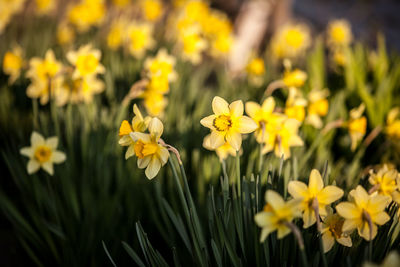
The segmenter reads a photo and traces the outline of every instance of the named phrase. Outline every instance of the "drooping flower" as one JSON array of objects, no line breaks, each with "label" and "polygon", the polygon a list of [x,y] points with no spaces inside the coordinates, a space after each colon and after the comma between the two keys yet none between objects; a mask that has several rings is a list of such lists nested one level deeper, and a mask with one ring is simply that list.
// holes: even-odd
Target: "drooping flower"
[{"label": "drooping flower", "polygon": [[350,134],[351,142],[351,150],[354,151],[357,147],[359,143],[362,139],[366,133],[367,121],[366,117],[361,115],[364,113],[365,106],[363,103],[358,107],[351,110],[350,111],[350,118],[348,122],[347,121],[347,126]]},{"label": "drooping flower", "polygon": [[292,58],[297,57],[303,54],[308,47],[310,46],[311,40],[309,29],[306,25],[302,24],[286,24],[272,37],[271,44],[272,52],[275,57],[279,59],[284,58]]},{"label": "drooping flower", "polygon": [[75,37],[75,32],[72,26],[64,22],[63,22],[59,24],[57,28],[57,35],[56,33],[57,40],[60,45],[68,45],[72,43],[74,41]]},{"label": "drooping flower", "polygon": [[393,107],[389,112],[387,116],[385,131],[386,133],[391,139],[396,140],[400,140],[400,107]]},{"label": "drooping flower", "polygon": [[176,58],[171,55],[169,55],[166,49],[162,47],[158,52],[156,56],[151,58],[147,58],[145,61],[144,66],[147,73],[150,78],[157,77],[167,78],[167,82],[170,81],[170,82],[175,81],[177,77],[177,73],[174,69],[176,62]]},{"label": "drooping flower", "polygon": [[398,185],[397,186],[396,180],[400,175],[397,171],[397,170],[393,168],[393,169],[389,168],[389,166],[385,164],[382,168],[379,169],[377,173],[376,173],[372,170],[369,171],[370,176],[368,180],[371,185],[372,185],[375,193],[376,190],[379,194],[383,195],[388,196],[392,199],[393,197],[396,198]]},{"label": "drooping flower", "polygon": [[141,0],[140,5],[145,19],[151,22],[157,21],[162,15],[163,7],[162,1],[158,0]]},{"label": "drooping flower", "polygon": [[301,217],[301,212],[299,208],[300,200],[296,199],[293,199],[286,202],[284,200],[279,194],[272,190],[268,190],[265,195],[265,199],[266,203],[263,210],[255,215],[255,221],[258,226],[262,228],[260,240],[262,242],[264,242],[267,236],[274,231],[278,231],[278,239],[282,238],[289,234],[291,230],[287,225],[287,223],[291,223],[294,218]]},{"label": "drooping flower", "polygon": [[80,1],[70,6],[67,14],[69,22],[77,28],[79,32],[85,32],[89,30],[92,26],[96,26],[100,25],[106,13],[106,8],[104,0],[80,0]]},{"label": "drooping flower", "polygon": [[180,43],[180,44],[182,48],[182,55],[183,59],[191,62],[191,63],[196,65],[200,63],[202,59],[202,52],[207,48],[207,44],[206,40],[204,40],[200,33],[200,31],[198,27],[189,27],[191,28],[187,28],[181,32]]},{"label": "drooping flower", "polygon": [[72,75],[74,79],[75,78],[83,77],[93,75],[101,74],[105,73],[105,67],[100,63],[101,55],[101,51],[97,49],[93,49],[91,43],[86,45],[82,46],[76,51],[72,51],[68,52],[66,56],[68,60],[75,68],[75,69]]},{"label": "drooping flower", "polygon": [[43,136],[36,132],[33,132],[31,136],[31,146],[22,148],[19,152],[23,155],[29,157],[27,168],[28,174],[32,174],[36,172],[41,168],[47,172],[51,175],[54,173],[53,164],[58,164],[64,162],[66,158],[65,154],[63,152],[56,150],[58,143],[58,137],[51,137],[44,140]]},{"label": "drooping flower", "polygon": [[328,214],[323,220],[321,230],[323,244],[324,250],[324,254],[331,250],[335,242],[335,241],[344,246],[348,247],[352,247],[352,242],[351,238],[349,234],[344,232],[343,229],[344,219],[336,213],[334,214],[331,208],[328,209]]},{"label": "drooping flower", "polygon": [[305,112],[305,108],[307,105],[307,100],[303,97],[302,92],[298,89],[294,87],[290,87],[289,89],[289,93],[288,97],[286,101],[285,112],[288,118],[293,118],[297,120],[301,123],[304,121],[306,110]]},{"label": "drooping flower", "polygon": [[343,196],[343,190],[335,186],[328,186],[324,187],[324,184],[321,175],[317,169],[313,169],[310,174],[308,186],[302,182],[298,181],[293,181],[289,182],[288,187],[288,191],[293,198],[301,200],[301,209],[303,212],[303,216],[304,228],[308,228],[316,222],[316,218],[315,209],[318,208],[319,214],[322,216],[327,216],[326,206],[334,202]]},{"label": "drooping flower", "polygon": [[242,100],[235,101],[229,104],[222,98],[217,96],[212,100],[212,107],[214,114],[204,118],[199,122],[204,126],[211,129],[210,143],[210,147],[214,149],[217,148],[227,142],[237,151],[239,151],[241,146],[242,140],[241,134],[246,134],[255,131],[258,127],[256,123],[250,118],[243,115],[244,108]]},{"label": "drooping flower", "polygon": [[17,45],[15,45],[12,49],[11,51],[7,51],[4,56],[3,61],[3,72],[10,76],[8,82],[9,84],[13,84],[19,77],[24,63],[23,59],[23,55],[21,47]]},{"label": "drooping flower", "polygon": [[295,69],[293,70],[287,69],[284,73],[283,79],[282,80],[286,87],[291,88],[291,87],[300,88],[302,87],[307,79],[307,73],[304,72],[299,69]]},{"label": "drooping flower", "polygon": [[352,200],[351,202],[343,202],[337,205],[336,209],[340,216],[342,216],[345,220],[342,230],[347,232],[357,228],[358,234],[366,240],[369,241],[374,239],[377,233],[377,225],[382,225],[391,219],[389,216],[384,210],[390,201],[390,197],[377,194],[369,195],[362,186],[358,185],[356,189],[353,189],[350,193]]},{"label": "drooping flower", "polygon": [[136,58],[142,58],[147,50],[151,49],[155,44],[155,42],[152,36],[153,32],[153,28],[152,24],[144,22],[132,22],[127,28],[127,39],[129,52]]},{"label": "drooping flower", "polygon": [[261,84],[263,80],[262,78],[265,73],[265,66],[264,61],[261,57],[256,57],[251,59],[248,63],[246,67],[246,71],[250,82],[255,85],[261,85]]},{"label": "drooping flower", "polygon": [[138,167],[142,169],[146,168],[145,173],[148,179],[153,179],[158,173],[161,167],[165,165],[169,157],[169,153],[167,149],[159,143],[160,138],[163,132],[163,125],[161,121],[157,118],[152,118],[148,126],[149,134],[138,132],[131,132],[130,135],[135,143],[133,148],[135,154],[138,159],[137,161]]},{"label": "drooping flower", "polygon": [[134,141],[130,135],[131,132],[145,132],[148,126],[151,119],[151,118],[147,116],[144,119],[139,109],[136,104],[134,104],[133,109],[133,111],[135,115],[132,120],[131,124],[126,120],[124,120],[121,124],[119,131],[119,144],[122,146],[128,146],[128,148],[125,155],[125,159],[127,159],[135,154],[134,149],[135,142]]}]

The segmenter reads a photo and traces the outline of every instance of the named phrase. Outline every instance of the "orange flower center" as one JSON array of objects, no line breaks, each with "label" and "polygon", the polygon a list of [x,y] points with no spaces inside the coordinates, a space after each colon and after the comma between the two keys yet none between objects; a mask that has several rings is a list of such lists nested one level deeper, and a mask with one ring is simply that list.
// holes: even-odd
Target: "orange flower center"
[{"label": "orange flower center", "polygon": [[219,115],[219,116],[215,118],[213,122],[213,126],[215,127],[217,131],[221,131],[221,132],[229,130],[229,129],[232,125],[232,121],[230,117],[231,116],[223,115]]},{"label": "orange flower center", "polygon": [[52,151],[49,147],[42,145],[44,146],[41,146],[37,147],[35,151],[34,156],[40,163],[47,162],[49,160],[52,153]]}]

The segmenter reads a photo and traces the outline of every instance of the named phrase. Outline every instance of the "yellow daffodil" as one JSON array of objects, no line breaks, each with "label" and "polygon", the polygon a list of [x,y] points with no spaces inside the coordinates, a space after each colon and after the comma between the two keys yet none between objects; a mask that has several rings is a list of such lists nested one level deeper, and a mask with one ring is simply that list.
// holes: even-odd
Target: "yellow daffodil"
[{"label": "yellow daffodil", "polygon": [[162,1],[158,0],[141,0],[140,4],[142,9],[143,14],[146,20],[153,22],[157,20],[161,17],[163,9],[163,6]]},{"label": "yellow daffodil", "polygon": [[35,0],[36,8],[37,12],[40,14],[47,14],[54,10],[56,2],[55,0]]},{"label": "yellow daffodil", "polygon": [[142,96],[144,99],[144,105],[148,114],[152,116],[163,117],[165,108],[167,106],[168,102],[168,101],[164,95],[157,90],[151,90],[147,89]]},{"label": "yellow daffodil", "polygon": [[333,212],[331,208],[328,209],[328,214],[323,220],[321,229],[322,239],[323,243],[324,253],[326,253],[331,250],[335,242],[335,241],[344,246],[348,247],[352,247],[352,241],[348,233],[343,232],[344,219],[337,214],[333,214]]},{"label": "yellow daffodil", "polygon": [[124,32],[126,28],[127,23],[125,18],[119,18],[112,23],[109,31],[107,37],[107,46],[113,50],[115,50],[122,46],[126,38]]},{"label": "yellow daffodil", "polygon": [[92,26],[100,25],[105,15],[106,11],[105,0],[81,0],[70,7],[67,14],[69,22],[77,27],[78,31],[84,32],[88,31]]},{"label": "yellow daffodil", "polygon": [[246,72],[251,83],[257,85],[261,85],[263,79],[262,78],[265,73],[265,66],[264,61],[263,59],[259,57],[255,57],[250,60],[246,67]]},{"label": "yellow daffodil", "polygon": [[307,79],[307,73],[298,69],[293,69],[295,70],[286,70],[284,73],[284,75],[282,80],[285,86],[291,88],[289,87],[301,88],[304,84]]},{"label": "yellow daffodil", "polygon": [[221,146],[227,141],[236,151],[239,151],[241,146],[242,140],[241,134],[245,134],[253,132],[258,128],[257,123],[250,118],[243,115],[244,108],[242,100],[235,101],[229,104],[222,98],[217,96],[212,100],[212,107],[214,114],[204,118],[199,122],[204,126],[211,129],[211,134],[209,143],[211,148],[215,149]]},{"label": "yellow daffodil", "polygon": [[337,205],[336,209],[340,216],[342,216],[345,220],[343,227],[343,231],[350,231],[357,228],[358,234],[366,240],[369,241],[374,239],[377,233],[377,225],[382,225],[389,221],[390,217],[384,210],[390,201],[390,197],[376,194],[369,195],[362,186],[358,185],[357,188],[352,190],[350,194],[353,200],[352,202],[343,202]]},{"label": "yellow daffodil", "polygon": [[379,195],[380,194],[383,195],[388,196],[392,199],[392,195],[397,193],[397,190],[398,186],[396,182],[396,181],[400,176],[396,169],[390,169],[386,164],[381,168],[379,169],[377,173],[376,173],[372,170],[370,170],[369,175],[370,173],[369,182],[372,186],[373,186],[372,191],[377,191]]},{"label": "yellow daffodil", "polygon": [[395,140],[400,140],[400,108],[398,107],[393,107],[389,112],[387,116],[385,131],[387,135],[391,138]]},{"label": "yellow daffodil", "polygon": [[1,0],[0,3],[0,34],[2,33],[4,29],[10,21],[13,15],[21,11],[21,10],[24,6],[25,0]]},{"label": "yellow daffodil", "polygon": [[148,73],[149,77],[165,77],[170,81],[175,81],[177,77],[177,73],[174,69],[176,62],[176,58],[171,55],[169,55],[166,49],[162,48],[163,49],[160,49],[155,57],[146,59],[144,65],[145,68]]},{"label": "yellow daffodil", "polygon": [[228,34],[217,34],[217,35],[211,38],[210,41],[210,54],[215,58],[220,59],[224,59],[228,56],[233,44],[234,40],[232,35]]},{"label": "yellow daffodil", "polygon": [[131,3],[131,0],[112,0],[112,3],[119,8],[125,8],[127,6]]},{"label": "yellow daffodil", "polygon": [[301,201],[293,199],[286,202],[283,199],[279,194],[272,190],[268,190],[265,195],[265,199],[266,203],[263,210],[255,215],[255,221],[258,226],[262,228],[260,240],[262,242],[264,242],[267,236],[271,233],[277,230],[278,234],[278,239],[285,237],[291,231],[287,224],[292,222],[292,220],[298,217],[301,217],[301,212],[299,208],[300,202]]},{"label": "yellow daffodil", "polygon": [[97,76],[90,75],[88,76],[75,78],[67,82],[64,82],[63,90],[61,90],[65,97],[64,101],[59,100],[59,106],[68,103],[66,102],[75,103],[89,103],[93,101],[94,95],[99,94],[104,91],[105,87],[104,83],[100,80],[95,77]]},{"label": "yellow daffodil", "polygon": [[208,135],[204,138],[203,143],[203,147],[209,150],[214,151],[215,151],[220,160],[221,161],[225,160],[229,155],[234,156],[236,156],[236,150],[227,142],[217,148],[212,148],[210,144],[211,140],[211,135]]},{"label": "yellow daffodil", "polygon": [[66,45],[70,44],[74,41],[75,37],[75,32],[72,26],[66,23],[61,23],[57,28],[57,40],[60,45]]},{"label": "yellow daffodil", "polygon": [[148,179],[153,179],[157,174],[162,166],[164,166],[168,160],[169,156],[169,152],[166,148],[159,144],[159,140],[163,132],[163,125],[161,121],[157,118],[152,118],[148,126],[149,134],[138,132],[131,132],[130,135],[135,142],[134,147],[134,152],[138,159],[137,161],[138,167],[142,169],[146,168],[145,173]]},{"label": "yellow daffodil", "polygon": [[8,82],[9,84],[13,84],[19,77],[24,63],[23,59],[23,55],[21,47],[17,45],[15,45],[11,51],[7,51],[4,56],[3,61],[3,72],[10,76]]},{"label": "yellow daffodil", "polygon": [[191,27],[186,29],[182,32],[181,37],[182,55],[183,59],[190,61],[193,64],[198,64],[201,62],[202,56],[202,52],[206,49],[207,45],[207,43],[205,39],[204,40],[200,34],[200,31],[198,27]]},{"label": "yellow daffodil", "polygon": [[297,57],[305,52],[305,51],[309,46],[311,42],[310,38],[311,39],[308,27],[302,24],[287,24],[282,27],[272,38],[271,42],[271,46],[273,55],[277,58],[290,58]]},{"label": "yellow daffodil", "polygon": [[317,169],[313,169],[310,174],[308,186],[302,182],[298,181],[293,181],[289,182],[288,187],[288,191],[293,198],[301,200],[301,209],[303,212],[303,216],[304,228],[308,228],[316,222],[316,216],[315,209],[318,209],[320,216],[327,216],[326,206],[334,202],[343,196],[343,190],[335,186],[328,186],[324,187],[324,184],[321,175]]},{"label": "yellow daffodil", "polygon": [[101,51],[97,49],[93,49],[91,43],[86,45],[82,46],[76,51],[72,51],[68,52],[66,56],[68,60],[75,68],[75,69],[72,75],[74,79],[76,78],[105,73],[105,67],[100,63],[101,55]]},{"label": "yellow daffodil", "polygon": [[50,79],[54,78],[62,69],[62,64],[56,60],[53,50],[48,50],[45,55],[45,59],[41,59],[36,57],[32,58],[29,62],[29,69],[27,72],[26,76],[32,80],[37,82],[48,83]]},{"label": "yellow daffodil", "polygon": [[66,96],[64,93],[64,80],[62,76],[59,76],[49,80],[51,82],[45,82],[34,80],[32,82],[27,88],[26,93],[29,98],[38,99],[40,100],[40,104],[44,105],[49,102],[50,96],[62,105],[65,104],[64,97]]},{"label": "yellow daffodil", "polygon": [[132,120],[131,124],[126,120],[124,120],[121,124],[119,131],[119,144],[122,146],[128,146],[128,148],[125,154],[125,159],[127,159],[135,154],[134,150],[134,146],[135,142],[133,140],[130,135],[131,132],[145,132],[148,126],[151,119],[151,118],[147,116],[144,119],[141,113],[136,104],[134,104],[133,109],[133,111],[135,115]]},{"label": "yellow daffodil", "polygon": [[128,48],[130,52],[134,57],[138,58],[142,58],[147,50],[151,49],[155,45],[155,41],[154,41],[152,36],[153,32],[153,27],[150,23],[140,22],[132,22],[127,28],[127,32]]},{"label": "yellow daffodil", "polygon": [[352,41],[352,36],[351,27],[348,21],[343,19],[339,19],[333,21],[329,23],[327,31],[328,35],[328,44],[333,47],[338,46],[348,46]]},{"label": "yellow daffodil", "polygon": [[298,135],[298,129],[301,123],[297,120],[292,118],[287,118],[286,115],[283,119],[278,117],[276,121],[271,126],[275,129],[268,131],[268,136],[265,142],[262,152],[264,154],[273,151],[277,157],[282,157],[282,155],[285,160],[291,157],[291,153],[290,148],[296,146],[303,146],[303,141]]},{"label": "yellow daffodil", "polygon": [[333,50],[331,53],[331,57],[334,63],[339,66],[345,66],[347,62],[347,59],[345,51],[342,50],[344,49],[338,48],[334,49]]},{"label": "yellow daffodil", "polygon": [[305,117],[305,108],[307,104],[307,100],[302,95],[301,91],[294,87],[290,87],[289,90],[289,94],[286,103],[285,110],[285,114],[286,114],[288,118],[293,118],[299,121],[299,122],[303,122]]},{"label": "yellow daffodil", "polygon": [[58,137],[51,137],[47,139],[44,139],[43,136],[36,132],[33,132],[31,136],[31,146],[22,148],[19,152],[23,155],[29,157],[27,168],[28,174],[32,174],[36,172],[41,168],[47,172],[51,175],[54,173],[53,164],[57,164],[61,163],[65,161],[66,157],[64,153],[56,150],[58,143]]},{"label": "yellow daffodil", "polygon": [[307,116],[305,122],[313,126],[318,129],[322,127],[323,123],[321,117],[323,117],[327,115],[329,107],[329,103],[327,99],[326,98],[329,94],[329,90],[325,89],[326,90],[314,90],[312,91],[308,94],[309,104],[307,108]]},{"label": "yellow daffodil", "polygon": [[359,143],[365,135],[366,131],[367,124],[367,120],[365,116],[362,116],[363,113],[365,108],[364,104],[361,104],[359,107],[355,108],[350,111],[350,118],[348,122],[347,121],[347,126],[350,134],[351,142],[351,150],[354,151],[357,147]]}]

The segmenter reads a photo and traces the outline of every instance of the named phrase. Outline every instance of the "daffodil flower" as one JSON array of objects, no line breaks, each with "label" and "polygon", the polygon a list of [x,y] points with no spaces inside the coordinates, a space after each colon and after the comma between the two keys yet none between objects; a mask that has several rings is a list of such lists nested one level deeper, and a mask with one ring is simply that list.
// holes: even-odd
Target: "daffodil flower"
[{"label": "daffodil flower", "polygon": [[299,207],[301,200],[295,199],[290,200],[286,202],[283,199],[279,194],[272,190],[268,190],[265,195],[265,200],[267,204],[265,205],[263,210],[255,215],[255,221],[258,226],[262,228],[260,242],[264,242],[267,236],[272,232],[277,231],[278,235],[278,240],[284,237],[292,231],[288,226],[288,223],[291,223],[294,218],[301,217],[301,211]]},{"label": "daffodil flower", "polygon": [[307,104],[307,100],[302,95],[301,91],[294,87],[290,87],[289,90],[289,95],[286,102],[285,113],[288,117],[289,118],[293,118],[299,121],[299,122],[303,122],[305,117],[305,108]]},{"label": "daffodil flower", "polygon": [[338,19],[340,20],[335,20],[329,23],[327,31],[328,35],[328,43],[331,47],[332,48],[336,47],[349,46],[352,41],[353,36],[352,35],[351,27],[348,21],[343,19]]},{"label": "daffodil flower", "polygon": [[258,127],[256,123],[250,118],[243,115],[244,108],[242,100],[235,101],[229,104],[222,98],[217,96],[212,100],[212,107],[214,114],[204,118],[199,122],[204,126],[211,129],[210,144],[211,148],[215,149],[221,146],[227,141],[236,151],[239,151],[241,146],[242,140],[241,134],[246,134],[255,131]]},{"label": "daffodil flower", "polygon": [[358,185],[356,189],[353,189],[350,193],[350,195],[353,200],[352,202],[343,202],[337,205],[336,209],[340,216],[342,216],[345,220],[342,230],[347,232],[357,228],[358,234],[366,240],[369,241],[374,239],[377,233],[377,225],[382,225],[389,221],[390,219],[389,215],[384,211],[390,201],[390,197],[377,194],[369,195],[362,186]]},{"label": "daffodil flower", "polygon": [[383,195],[388,196],[392,199],[392,196],[397,194],[397,190],[398,184],[397,186],[396,180],[399,176],[399,174],[396,169],[391,169],[385,164],[381,169],[380,168],[376,174],[373,170],[370,170],[370,175],[369,180],[368,180],[373,187],[371,191],[375,192],[376,190],[379,194]]},{"label": "daffodil flower", "polygon": [[208,135],[204,138],[203,143],[203,147],[209,150],[214,151],[215,151],[220,160],[221,161],[225,160],[229,155],[234,156],[236,156],[236,150],[227,142],[217,148],[212,148],[210,144],[211,140],[211,135]]},{"label": "daffodil flower", "polygon": [[44,139],[43,136],[36,132],[33,132],[31,136],[31,147],[25,147],[20,150],[20,153],[25,156],[29,157],[27,168],[28,174],[32,174],[36,172],[41,168],[47,172],[51,175],[54,173],[53,164],[57,164],[61,163],[65,161],[66,157],[64,153],[56,150],[58,143],[58,137],[51,137],[47,139]]},{"label": "daffodil flower", "polygon": [[74,78],[83,77],[91,75],[101,74],[105,73],[105,67],[100,63],[101,55],[101,51],[97,49],[93,49],[91,43],[86,45],[82,46],[76,51],[72,51],[68,52],[66,56],[68,60],[71,64],[75,66],[75,69],[72,75]]},{"label": "daffodil flower", "polygon": [[288,187],[288,191],[293,198],[301,200],[301,208],[303,212],[303,216],[304,228],[308,228],[316,222],[316,216],[315,209],[318,209],[318,211],[321,216],[327,216],[326,206],[332,203],[337,200],[343,196],[343,190],[335,186],[328,186],[324,187],[324,184],[321,175],[317,169],[313,169],[310,174],[308,186],[302,182],[298,181],[293,181],[289,182]]},{"label": "daffodil flower", "polygon": [[173,56],[168,54],[166,49],[162,47],[158,52],[156,56],[152,58],[147,58],[145,61],[144,66],[147,71],[150,78],[155,77],[165,77],[167,78],[167,82],[170,81],[170,82],[175,81],[177,77],[177,73],[174,69],[175,63],[176,65],[176,60]]},{"label": "daffodil flower", "polygon": [[385,131],[386,133],[391,139],[396,140],[400,140],[400,107],[393,107],[389,112],[387,116]]},{"label": "daffodil flower", "polygon": [[163,146],[159,144],[160,138],[163,132],[163,125],[161,121],[157,118],[152,118],[148,126],[149,134],[138,132],[131,132],[130,136],[133,140],[135,142],[133,147],[137,160],[138,167],[142,169],[146,168],[145,173],[148,179],[153,179],[158,173],[161,167],[165,165],[169,157],[169,153],[167,149]]},{"label": "daffodil flower", "polygon": [[357,147],[359,143],[365,135],[367,126],[367,120],[365,116],[362,116],[363,113],[366,106],[362,103],[359,107],[350,110],[350,118],[348,122],[347,121],[347,126],[350,134],[351,142],[351,150],[354,151]]},{"label": "daffodil flower", "polygon": [[305,120],[306,123],[311,125],[318,129],[322,127],[323,123],[321,117],[325,117],[328,112],[329,107],[329,103],[327,99],[326,98],[329,94],[329,92],[326,88],[325,90],[314,90],[312,91],[308,94],[309,104],[307,108],[307,116]]},{"label": "daffodil flower", "polygon": [[323,243],[324,253],[326,253],[331,250],[335,242],[335,241],[344,246],[348,247],[352,247],[352,242],[351,238],[348,233],[343,232],[344,219],[336,213],[334,214],[330,206],[328,210],[328,214],[323,220],[321,229],[322,239]]},{"label": "daffodil flower", "polygon": [[24,63],[23,58],[22,48],[20,46],[16,45],[12,48],[12,50],[11,51],[7,51],[4,55],[3,62],[3,72],[10,76],[8,82],[9,84],[13,84],[19,77]]},{"label": "daffodil flower", "polygon": [[135,141],[131,138],[130,133],[133,132],[144,132],[147,128],[151,119],[151,118],[147,116],[144,119],[141,113],[136,104],[134,104],[133,109],[133,111],[135,115],[132,120],[132,121],[131,125],[127,120],[124,120],[121,124],[119,131],[119,144],[122,146],[128,146],[128,148],[125,154],[125,159],[129,158],[135,154],[134,149]]}]

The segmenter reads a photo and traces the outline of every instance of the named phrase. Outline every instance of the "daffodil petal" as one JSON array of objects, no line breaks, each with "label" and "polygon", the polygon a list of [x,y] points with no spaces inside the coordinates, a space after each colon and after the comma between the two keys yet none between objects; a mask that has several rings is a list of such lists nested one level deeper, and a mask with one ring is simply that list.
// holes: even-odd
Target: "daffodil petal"
[{"label": "daffodil petal", "polygon": [[354,203],[346,202],[342,202],[336,206],[336,209],[340,216],[341,216],[346,219],[355,219],[360,217],[360,214],[361,212]]},{"label": "daffodil petal", "polygon": [[46,143],[50,148],[55,149],[57,148],[58,144],[58,137],[51,137],[47,139],[46,142]]},{"label": "daffodil petal", "polygon": [[315,195],[320,191],[321,191],[324,185],[323,182],[322,178],[318,170],[314,169],[311,172],[308,185],[310,193],[311,193],[314,195]]},{"label": "daffodil petal", "polygon": [[61,163],[65,161],[66,160],[66,156],[65,153],[58,151],[53,151],[52,153],[52,157],[51,161],[58,164],[59,163]]},{"label": "daffodil petal", "polygon": [[277,238],[280,239],[281,239],[291,232],[290,228],[287,227],[283,225],[279,227],[278,228]]},{"label": "daffodil petal", "polygon": [[230,111],[229,108],[229,104],[222,98],[218,96],[213,97],[212,106],[213,112],[217,115],[223,115],[221,114],[229,115]]},{"label": "daffodil petal", "polygon": [[137,162],[138,168],[142,169],[146,168],[149,164],[151,160],[151,158],[149,155],[148,157],[140,158],[137,159]]},{"label": "daffodil petal", "polygon": [[170,154],[169,154],[168,150],[164,147],[160,147],[159,150],[158,154],[159,156],[160,162],[161,160],[162,165],[165,165],[168,160]]},{"label": "daffodil petal", "polygon": [[161,167],[161,163],[157,157],[152,157],[152,158],[145,171],[145,173],[148,179],[153,179],[158,173]]},{"label": "daffodil petal", "polygon": [[134,147],[135,146],[131,145],[127,147],[129,148],[126,150],[125,157],[126,161],[128,159],[134,155],[135,155],[134,148]]},{"label": "daffodil petal", "polygon": [[31,159],[30,161],[29,159],[27,166],[27,170],[28,174],[32,174],[38,171],[40,167],[40,166],[39,162],[33,159]]},{"label": "daffodil petal", "polygon": [[303,228],[307,228],[314,224],[316,221],[316,219],[315,214],[313,210],[309,208],[308,208],[304,210],[303,217]]},{"label": "daffodil petal", "polygon": [[245,108],[246,114],[253,118],[256,117],[257,114],[261,108],[259,104],[255,102],[251,101],[247,102],[246,101]]},{"label": "daffodil petal", "polygon": [[240,133],[245,134],[250,133],[255,131],[258,127],[257,123],[252,119],[251,118],[246,116],[243,116],[238,119],[236,128]]},{"label": "daffodil petal", "polygon": [[352,241],[350,237],[341,237],[335,240],[342,245],[347,247],[351,247],[352,245]]},{"label": "daffodil petal", "polygon": [[327,253],[333,247],[335,239],[334,238],[330,232],[329,231],[322,235],[322,239],[323,243],[324,253]]},{"label": "daffodil petal", "polygon": [[225,143],[224,135],[216,131],[212,131],[210,135],[210,147],[211,149],[215,149],[221,146]]},{"label": "daffodil petal", "polygon": [[227,133],[225,137],[227,142],[237,151],[239,151],[242,143],[242,138],[241,134],[236,132],[231,131]]},{"label": "daffodil petal", "polygon": [[297,181],[290,181],[288,185],[288,191],[290,195],[294,198],[304,198],[308,197],[308,188],[303,182]]},{"label": "daffodil petal", "polygon": [[234,117],[239,117],[243,115],[244,109],[243,102],[241,100],[237,100],[237,101],[232,102],[229,106],[231,116]]},{"label": "daffodil petal", "polygon": [[55,174],[54,173],[53,163],[48,161],[49,162],[44,162],[41,166],[43,169],[51,175]]},{"label": "daffodil petal", "polygon": [[268,190],[266,193],[265,198],[266,202],[275,210],[279,210],[285,207],[285,203],[283,199],[279,194],[272,190]]},{"label": "daffodil petal", "polygon": [[384,224],[390,220],[390,216],[385,212],[379,212],[379,213],[371,215],[371,220],[375,223],[379,225],[383,225]]},{"label": "daffodil petal", "polygon": [[344,193],[343,190],[335,186],[328,186],[324,188],[317,194],[317,198],[319,202],[324,204],[326,205],[331,203],[339,199],[343,196]]},{"label": "daffodil petal", "polygon": [[215,129],[214,128],[213,124],[216,117],[215,115],[211,115],[209,116],[208,116],[202,119],[200,122],[203,126],[211,129]]},{"label": "daffodil petal", "polygon": [[149,131],[151,135],[156,137],[156,139],[160,138],[163,132],[163,125],[161,121],[157,118],[155,117],[154,119],[153,117],[148,126]]},{"label": "daffodil petal", "polygon": [[25,156],[30,157],[30,158],[34,156],[34,152],[32,148],[33,147],[25,147],[21,149],[20,148],[20,153]]},{"label": "daffodil petal", "polygon": [[261,107],[264,113],[272,113],[275,108],[275,101],[273,97],[267,97],[269,98],[265,99],[262,105],[262,107]]},{"label": "daffodil petal", "polygon": [[32,146],[41,145],[41,144],[45,144],[45,140],[42,135],[41,135],[35,131],[34,131],[31,136],[31,142]]}]

